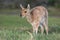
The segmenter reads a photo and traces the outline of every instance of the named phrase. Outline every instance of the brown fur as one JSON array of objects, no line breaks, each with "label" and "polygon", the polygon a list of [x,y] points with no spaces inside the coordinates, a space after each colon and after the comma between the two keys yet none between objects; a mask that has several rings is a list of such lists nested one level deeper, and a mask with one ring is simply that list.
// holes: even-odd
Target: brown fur
[{"label": "brown fur", "polygon": [[28,21],[32,26],[33,28],[33,32],[35,32],[37,34],[39,26],[41,27],[41,32],[43,35],[44,29],[45,28],[47,35],[48,33],[48,12],[46,8],[42,6],[38,6],[30,10],[30,6],[28,4],[28,6],[25,10],[24,6],[23,8],[21,4],[21,6],[22,10],[21,11],[22,16],[26,17]]}]

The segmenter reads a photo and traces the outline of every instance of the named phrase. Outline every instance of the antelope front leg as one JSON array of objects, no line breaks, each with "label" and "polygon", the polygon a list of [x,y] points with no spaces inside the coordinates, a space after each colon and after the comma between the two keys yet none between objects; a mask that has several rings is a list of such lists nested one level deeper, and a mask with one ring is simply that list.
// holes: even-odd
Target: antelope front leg
[{"label": "antelope front leg", "polygon": [[36,26],[35,31],[36,35],[38,32],[38,26]]},{"label": "antelope front leg", "polygon": [[38,26],[33,26],[33,33],[37,34],[38,30]]},{"label": "antelope front leg", "polygon": [[38,23],[35,23],[31,26],[33,26],[33,33],[37,34],[39,25]]}]

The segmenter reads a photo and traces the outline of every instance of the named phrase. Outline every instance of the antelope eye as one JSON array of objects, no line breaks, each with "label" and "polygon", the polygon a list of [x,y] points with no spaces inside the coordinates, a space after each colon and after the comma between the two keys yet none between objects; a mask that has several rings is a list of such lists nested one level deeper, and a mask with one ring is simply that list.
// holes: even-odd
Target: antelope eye
[{"label": "antelope eye", "polygon": [[24,12],[27,13],[27,11]]}]

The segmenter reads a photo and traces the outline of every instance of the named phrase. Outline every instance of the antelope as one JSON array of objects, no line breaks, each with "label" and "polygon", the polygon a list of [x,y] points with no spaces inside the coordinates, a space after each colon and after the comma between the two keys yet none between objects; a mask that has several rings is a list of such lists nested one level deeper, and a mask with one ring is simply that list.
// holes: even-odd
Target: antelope
[{"label": "antelope", "polygon": [[21,5],[23,4],[20,4],[21,10],[20,16],[23,18],[26,17],[27,21],[31,24],[33,29],[33,33],[37,34],[39,26],[41,29],[41,34],[45,33],[44,32],[44,28],[45,29],[47,36],[48,34],[48,12],[46,8],[42,6],[37,6],[31,9],[30,10],[30,5],[28,3],[27,8],[25,8]]}]

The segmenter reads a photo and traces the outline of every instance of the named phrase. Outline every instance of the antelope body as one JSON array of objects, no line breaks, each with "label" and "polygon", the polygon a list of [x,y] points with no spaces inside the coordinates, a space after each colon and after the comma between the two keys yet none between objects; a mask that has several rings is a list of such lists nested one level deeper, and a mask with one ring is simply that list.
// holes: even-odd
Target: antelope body
[{"label": "antelope body", "polygon": [[39,26],[41,27],[41,34],[43,34],[45,28],[47,36],[48,34],[48,12],[46,8],[42,6],[38,6],[33,8],[34,9],[30,9],[30,5],[28,4],[27,8],[24,8],[21,4],[20,6],[22,10],[21,9],[21,13],[20,16],[25,17],[26,17],[28,22],[32,25],[33,29],[33,33],[36,33],[37,34]]}]

